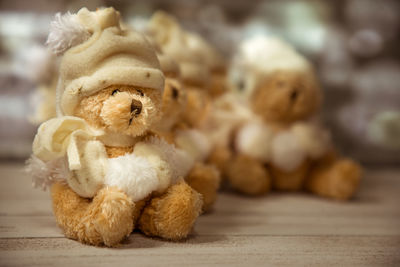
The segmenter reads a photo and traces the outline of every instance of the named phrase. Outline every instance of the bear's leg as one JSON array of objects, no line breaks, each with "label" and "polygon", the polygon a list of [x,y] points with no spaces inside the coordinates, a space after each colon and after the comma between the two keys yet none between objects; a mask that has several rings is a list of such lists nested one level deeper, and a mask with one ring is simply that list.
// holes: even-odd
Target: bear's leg
[{"label": "bear's leg", "polygon": [[68,185],[61,183],[54,183],[51,189],[54,215],[58,224],[63,230],[65,234],[68,238],[79,240],[80,242],[95,245],[105,244],[107,246],[113,246],[118,244],[122,239],[130,234],[133,229],[133,216],[134,204],[128,196],[116,188],[110,187],[106,187],[100,190],[92,200],[80,197]]},{"label": "bear's leg", "polygon": [[220,182],[220,176],[218,171],[215,166],[208,164],[200,163],[196,163],[188,175],[185,179],[188,185],[189,185],[195,190],[202,195],[203,199],[203,204],[202,211],[210,211],[217,198],[217,192],[219,188]]},{"label": "bear's leg", "polygon": [[231,161],[232,155],[232,151],[226,146],[216,146],[212,151],[207,161],[209,163],[217,167],[217,168],[220,172],[221,178],[224,179],[226,178],[226,171],[227,167],[229,167],[228,163]]},{"label": "bear's leg", "polygon": [[138,228],[136,227],[140,217],[143,210],[150,198],[150,196],[143,199],[134,203],[133,220],[133,229],[134,229]]},{"label": "bear's leg", "polygon": [[298,191],[303,189],[304,183],[310,168],[310,164],[307,160],[298,167],[292,171],[287,172],[280,169],[276,167],[271,165],[270,168],[272,179],[272,187],[277,190],[286,191]]},{"label": "bear's leg", "polygon": [[266,193],[270,191],[271,185],[271,180],[270,175],[266,167],[259,161],[245,155],[239,154],[234,157],[227,168],[227,178],[233,188],[239,192],[250,195],[260,195]]},{"label": "bear's leg", "polygon": [[339,200],[346,200],[352,197],[355,193],[358,187],[361,177],[361,166],[355,162],[349,159],[334,159],[334,160],[316,163],[313,167],[305,183],[305,188],[309,191],[318,195]]},{"label": "bear's leg", "polygon": [[160,196],[153,198],[144,209],[139,220],[138,225],[139,229],[146,235],[159,237],[170,240],[179,240],[187,237],[201,211],[202,204],[201,195],[183,181],[181,181],[167,189],[165,193]]}]

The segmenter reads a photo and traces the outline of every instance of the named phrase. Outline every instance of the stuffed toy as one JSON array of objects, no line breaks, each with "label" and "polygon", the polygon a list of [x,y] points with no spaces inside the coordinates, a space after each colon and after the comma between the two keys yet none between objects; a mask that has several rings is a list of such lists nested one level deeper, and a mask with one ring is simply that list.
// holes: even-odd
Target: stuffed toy
[{"label": "stuffed toy", "polygon": [[[174,60],[178,65],[180,77],[179,82],[183,87],[186,95],[186,101],[179,125],[183,126],[186,129],[180,129],[176,134],[174,143],[180,148],[189,153],[196,163],[193,169],[186,178],[187,182],[203,194],[204,200],[204,211],[209,210],[214,202],[216,197],[216,192],[220,179],[212,164],[203,164],[209,156],[212,149],[212,145],[209,139],[202,130],[204,124],[209,114],[212,101],[212,98],[208,90],[212,79],[211,70],[217,74],[213,75],[219,79],[220,71],[222,65],[220,57],[216,56],[216,52],[198,35],[183,30],[178,23],[175,18],[163,12],[159,11],[153,15],[148,24],[148,33],[165,56],[167,56]],[[206,55],[215,59],[206,59]]]},{"label": "stuffed toy", "polygon": [[[148,24],[148,31],[155,41],[160,47],[163,53],[171,57],[178,63],[180,70],[180,77],[187,93],[187,105],[183,118],[191,127],[200,128],[209,114],[210,110],[211,99],[210,89],[213,84],[219,84],[223,71],[223,63],[222,59],[216,51],[198,35],[183,29],[175,18],[165,12],[159,11],[153,14]],[[215,89],[218,91],[222,89]]]},{"label": "stuffed toy", "polygon": [[233,144],[236,131],[243,125],[254,117],[253,113],[250,109],[246,100],[242,95],[235,91],[231,90],[215,98],[211,104],[211,111],[204,124],[202,130],[207,136],[211,144],[212,149],[207,159],[207,162],[216,166],[220,173],[222,181],[226,180],[228,171],[230,167],[231,158],[235,153]]},{"label": "stuffed toy", "polygon": [[169,56],[160,52],[158,56],[160,64],[165,76],[165,84],[162,105],[163,116],[160,122],[156,126],[155,132],[171,143],[176,145],[179,151],[184,154],[183,158],[190,162],[184,166],[191,166],[185,177],[186,182],[194,189],[202,195],[203,199],[203,211],[210,211],[215,203],[220,182],[220,176],[218,171],[215,166],[205,163],[200,151],[209,144],[207,139],[195,128],[191,128],[181,120],[186,107],[187,100],[187,96],[179,77],[180,73],[178,64]]},{"label": "stuffed toy", "polygon": [[236,152],[229,161],[228,179],[233,188],[245,194],[254,195],[264,194],[272,189],[278,190],[295,191],[304,189],[315,194],[330,198],[342,200],[348,199],[354,195],[358,186],[361,176],[361,167],[352,160],[340,157],[335,151],[331,143],[329,132],[322,127],[317,117],[321,103],[322,95],[310,63],[285,42],[272,37],[256,37],[243,43],[237,56],[240,60],[235,63],[236,72],[242,74],[239,90],[242,90],[242,96],[247,99],[254,116],[236,131],[233,143]]},{"label": "stuffed toy", "polygon": [[57,223],[68,237],[87,244],[113,246],[117,245],[136,228],[145,234],[170,240],[180,240],[189,234],[201,210],[202,204],[201,196],[182,180],[185,169],[181,156],[174,147],[150,131],[160,118],[164,79],[155,51],[144,36],[134,31],[120,29],[120,14],[112,8],[100,9],[92,13],[83,7],[77,14],[57,15],[51,26],[48,42],[53,51],[62,56],[57,91],[57,117],[43,123],[39,128],[33,144],[33,155],[28,168],[37,185],[50,186],[54,213]]}]

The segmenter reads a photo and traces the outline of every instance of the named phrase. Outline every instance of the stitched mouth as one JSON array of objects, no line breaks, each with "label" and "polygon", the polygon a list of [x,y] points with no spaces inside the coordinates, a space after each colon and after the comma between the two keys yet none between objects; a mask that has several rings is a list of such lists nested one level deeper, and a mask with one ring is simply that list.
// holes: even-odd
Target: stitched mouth
[{"label": "stitched mouth", "polygon": [[142,111],[141,107],[140,109],[136,109],[131,112],[131,116],[129,120],[129,123],[127,124],[131,125],[134,119],[139,117],[141,115]]}]

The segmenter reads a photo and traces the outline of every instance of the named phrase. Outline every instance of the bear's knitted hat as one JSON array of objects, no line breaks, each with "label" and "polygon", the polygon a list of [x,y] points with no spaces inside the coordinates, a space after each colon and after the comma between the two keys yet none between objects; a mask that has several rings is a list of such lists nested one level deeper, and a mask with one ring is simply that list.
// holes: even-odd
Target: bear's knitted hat
[{"label": "bear's knitted hat", "polygon": [[48,43],[55,53],[64,53],[60,67],[60,78],[57,90],[57,97],[58,115],[72,115],[82,97],[90,95],[111,85],[131,85],[159,90],[163,90],[164,78],[155,51],[143,35],[132,30],[121,29],[119,12],[112,8],[99,9],[93,13],[83,7],[76,15],[67,14],[62,16],[58,15],[52,23]]},{"label": "bear's knitted hat", "polygon": [[170,56],[166,54],[161,53],[157,53],[158,61],[159,59],[161,69],[166,77],[168,77],[175,78],[180,76],[180,70],[179,66],[175,60]]},{"label": "bear's knitted hat", "polygon": [[204,85],[209,79],[210,70],[205,57],[206,55],[204,48],[205,42],[198,35],[188,32],[181,28],[181,27],[175,18],[162,11],[156,11],[153,15],[149,22],[148,27],[149,33],[161,49],[163,53],[173,58],[179,65],[182,80],[191,83],[198,85]]},{"label": "bear's knitted hat", "polygon": [[176,60],[169,55],[163,52],[160,46],[155,39],[153,35],[148,34],[146,35],[145,35],[148,42],[152,45],[156,52],[158,60],[160,64],[160,67],[165,77],[167,77],[176,78],[180,76],[180,68]]}]

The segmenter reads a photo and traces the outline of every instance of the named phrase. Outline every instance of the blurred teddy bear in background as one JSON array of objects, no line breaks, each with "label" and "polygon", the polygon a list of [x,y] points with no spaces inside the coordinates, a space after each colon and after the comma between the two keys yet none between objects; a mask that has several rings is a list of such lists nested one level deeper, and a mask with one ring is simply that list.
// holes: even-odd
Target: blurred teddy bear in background
[{"label": "blurred teddy bear in background", "polygon": [[185,155],[183,158],[189,162],[183,164],[190,168],[185,173],[185,180],[190,186],[202,195],[203,199],[203,211],[210,211],[215,203],[220,183],[220,176],[219,172],[214,165],[206,163],[202,158],[192,156],[198,154],[192,149],[197,149],[203,141],[207,147],[207,141],[200,132],[183,121],[182,117],[185,111],[187,102],[187,96],[186,91],[181,82],[179,66],[170,56],[159,52],[158,57],[161,68],[165,76],[165,84],[162,103],[162,117],[159,123],[155,125],[155,132],[167,140],[170,143],[176,145],[177,149]]},{"label": "blurred teddy bear in background", "polygon": [[236,79],[240,81],[238,89],[247,100],[249,107],[254,114],[250,120],[239,128],[234,134],[233,146],[236,153],[232,155],[228,163],[227,178],[232,186],[240,192],[251,195],[265,194],[272,189],[289,191],[306,190],[319,195],[336,199],[348,199],[354,195],[361,178],[361,167],[351,159],[345,159],[338,156],[331,144],[329,132],[320,125],[317,117],[322,99],[322,93],[319,87],[311,65],[305,58],[300,55],[288,44],[278,39],[263,36],[244,41],[233,63],[232,71],[236,73]]}]

